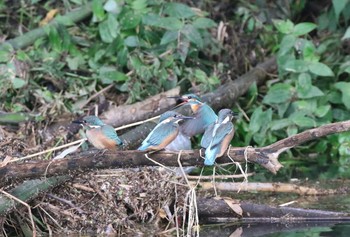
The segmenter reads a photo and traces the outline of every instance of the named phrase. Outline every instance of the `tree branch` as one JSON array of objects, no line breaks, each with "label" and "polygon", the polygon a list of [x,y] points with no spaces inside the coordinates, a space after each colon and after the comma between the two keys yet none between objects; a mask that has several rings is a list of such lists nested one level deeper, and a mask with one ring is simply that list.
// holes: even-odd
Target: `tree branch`
[{"label": "tree branch", "polygon": [[[133,150],[123,151],[98,151],[94,150],[77,154],[61,160],[45,161],[36,161],[31,163],[15,164],[12,163],[0,168],[0,184],[13,179],[33,178],[37,178],[44,175],[49,176],[92,169],[101,169],[121,167],[155,166],[155,163],[145,157],[145,153]],[[280,153],[295,146],[308,141],[332,134],[350,130],[350,121],[345,121],[324,125],[320,127],[308,130],[282,140],[263,148],[241,147],[230,148],[229,156],[226,155],[216,160],[217,163],[248,162],[258,164],[275,174],[283,166],[278,162],[278,157]],[[160,151],[149,155],[150,158],[165,166],[178,166],[178,153]],[[183,151],[181,155],[181,160],[182,166],[203,166],[203,158],[200,157],[199,150]]]}]

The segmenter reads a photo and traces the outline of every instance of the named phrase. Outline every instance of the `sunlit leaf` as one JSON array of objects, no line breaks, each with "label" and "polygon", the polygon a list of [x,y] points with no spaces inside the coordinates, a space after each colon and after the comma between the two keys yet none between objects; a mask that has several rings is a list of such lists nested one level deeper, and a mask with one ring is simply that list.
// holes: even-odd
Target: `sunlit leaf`
[{"label": "sunlit leaf", "polygon": [[283,103],[288,101],[291,100],[293,92],[292,91],[292,86],[288,84],[280,83],[276,83],[270,88],[266,96],[264,97],[263,102],[267,104],[274,104]]},{"label": "sunlit leaf", "polygon": [[294,29],[294,25],[293,22],[292,22],[288,19],[286,20],[273,20],[273,23],[277,29],[280,33],[287,34],[292,33]]},{"label": "sunlit leaf", "polygon": [[93,19],[94,22],[98,22],[103,20],[105,17],[105,12],[103,8],[103,1],[97,0],[93,0],[92,3]]},{"label": "sunlit leaf", "polygon": [[317,28],[317,25],[313,23],[309,22],[302,22],[304,23],[300,23],[296,25],[295,25],[293,33],[295,36],[299,36],[304,35],[308,33]]},{"label": "sunlit leaf", "polygon": [[174,41],[178,39],[178,35],[179,35],[178,31],[166,31],[161,40],[160,44],[162,45],[167,44]]},{"label": "sunlit leaf", "polygon": [[192,17],[196,15],[194,11],[188,6],[184,4],[180,3],[166,3],[165,6],[164,13],[172,17],[181,18],[188,18]]},{"label": "sunlit leaf", "polygon": [[181,31],[188,40],[189,40],[200,48],[204,47],[203,46],[203,40],[200,34],[197,29],[192,26],[187,24],[188,25],[185,25]]},{"label": "sunlit leaf", "polygon": [[196,19],[195,19],[192,24],[195,28],[203,29],[210,28],[218,26],[217,25],[212,19],[208,18],[201,17]]},{"label": "sunlit leaf", "polygon": [[334,74],[332,70],[326,65],[322,63],[318,62],[313,62],[308,65],[309,70],[316,75],[321,76],[334,76]]},{"label": "sunlit leaf", "polygon": [[174,17],[161,17],[157,15],[153,14],[143,15],[142,20],[143,24],[147,25],[152,26],[163,28],[169,30],[178,30],[182,28],[183,26],[183,22],[178,19]]}]

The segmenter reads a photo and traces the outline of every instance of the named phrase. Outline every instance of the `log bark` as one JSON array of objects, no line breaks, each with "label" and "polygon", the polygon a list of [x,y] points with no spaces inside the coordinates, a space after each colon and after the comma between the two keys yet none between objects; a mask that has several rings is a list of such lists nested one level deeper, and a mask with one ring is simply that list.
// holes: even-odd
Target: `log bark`
[{"label": "log bark", "polygon": [[197,200],[198,216],[204,221],[208,221],[212,218],[226,218],[239,219],[241,223],[256,222],[271,222],[272,217],[276,221],[295,221],[322,220],[326,221],[327,220],[350,221],[350,213],[328,211],[287,207],[273,207],[266,205],[255,204],[246,202],[238,202],[234,204],[239,206],[242,211],[242,215],[237,214],[224,199],[206,198],[201,198]]},{"label": "log bark", "polygon": [[[157,164],[146,158],[144,152],[131,150],[123,151],[93,151],[82,152],[60,160],[46,161],[36,161],[20,164],[10,163],[0,169],[0,184],[10,181],[17,178],[21,179],[28,178],[37,178],[44,175],[49,176],[64,174],[92,169],[121,168],[147,166],[153,166]],[[324,125],[320,127],[308,130],[282,140],[263,148],[241,147],[230,148],[229,152],[229,156],[226,155],[216,160],[217,163],[248,162],[260,165],[275,174],[282,166],[278,160],[279,154],[284,151],[302,143],[328,135],[350,130],[350,120]],[[161,164],[168,167],[175,166],[179,166],[178,162],[179,154],[176,152],[168,152],[160,151],[155,153],[150,154],[149,157]],[[182,166],[203,166],[203,159],[200,155],[199,150],[194,150],[190,151],[182,151],[180,158]],[[137,144],[130,142],[129,146]],[[134,137],[130,134],[130,138]],[[147,134],[143,133],[144,137]]]}]

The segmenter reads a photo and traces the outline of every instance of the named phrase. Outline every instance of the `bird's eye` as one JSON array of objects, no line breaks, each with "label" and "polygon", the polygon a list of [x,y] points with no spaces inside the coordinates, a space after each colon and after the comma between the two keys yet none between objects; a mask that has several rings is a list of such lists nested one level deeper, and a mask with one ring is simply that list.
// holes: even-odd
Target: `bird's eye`
[{"label": "bird's eye", "polygon": [[192,99],[192,96],[188,96],[188,99]]},{"label": "bird's eye", "polygon": [[85,120],[81,121],[85,124],[88,122]]}]

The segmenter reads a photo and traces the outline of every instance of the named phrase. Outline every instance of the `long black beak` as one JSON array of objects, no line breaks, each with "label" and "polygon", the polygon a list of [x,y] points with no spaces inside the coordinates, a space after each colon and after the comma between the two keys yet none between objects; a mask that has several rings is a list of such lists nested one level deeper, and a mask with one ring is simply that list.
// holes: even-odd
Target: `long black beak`
[{"label": "long black beak", "polygon": [[185,116],[178,116],[178,118],[185,119],[197,119],[195,117]]},{"label": "long black beak", "polygon": [[72,123],[81,124],[83,124],[83,121],[79,120],[75,120],[73,121],[72,122]]},{"label": "long black beak", "polygon": [[232,111],[232,115],[234,118],[238,118],[239,117],[239,113],[237,112]]}]

